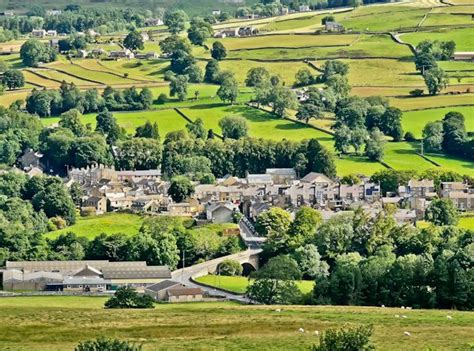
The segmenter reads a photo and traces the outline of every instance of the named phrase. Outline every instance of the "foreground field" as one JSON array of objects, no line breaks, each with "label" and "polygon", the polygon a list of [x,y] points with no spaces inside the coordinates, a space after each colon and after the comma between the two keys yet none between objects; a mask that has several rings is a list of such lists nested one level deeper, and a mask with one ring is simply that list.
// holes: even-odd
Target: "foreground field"
[{"label": "foreground field", "polygon": [[83,236],[92,239],[102,233],[110,234],[119,233],[123,233],[129,235],[137,234],[143,221],[143,217],[134,214],[116,213],[109,213],[104,215],[87,217],[80,217],[75,225],[64,229],[48,233],[45,237],[54,238],[60,235],[68,232],[72,232],[79,236]]},{"label": "foreground field", "polygon": [[[469,350],[472,345],[474,329],[474,313],[467,312],[432,310],[406,310],[387,308],[315,306],[284,306],[280,313],[275,312],[275,307],[263,306],[242,306],[231,303],[205,303],[166,305],[157,305],[154,310],[106,310],[102,308],[105,298],[70,297],[21,297],[17,298],[0,298],[0,324],[0,349],[14,351],[26,350],[41,351],[72,350],[79,341],[105,335],[144,343],[144,350],[180,350],[184,349],[203,350],[306,350],[318,341],[313,331],[322,331],[331,327],[340,327],[345,324],[374,324],[373,340],[378,350],[425,350],[429,347],[438,350]],[[407,319],[395,318],[394,314],[407,315]],[[410,331],[411,337],[404,337],[403,331]],[[304,328],[308,333],[299,333],[298,328]],[[445,318],[448,314],[452,316],[452,321]]]}]

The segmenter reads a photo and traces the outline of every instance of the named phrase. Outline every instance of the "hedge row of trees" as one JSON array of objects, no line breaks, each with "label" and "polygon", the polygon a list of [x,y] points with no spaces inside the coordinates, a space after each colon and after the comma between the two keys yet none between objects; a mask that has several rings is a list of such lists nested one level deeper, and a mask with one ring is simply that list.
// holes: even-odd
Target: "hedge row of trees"
[{"label": "hedge row of trees", "polygon": [[58,90],[38,90],[34,88],[31,93],[26,99],[26,110],[41,117],[56,116],[75,108],[84,113],[89,113],[102,111],[106,109],[112,111],[120,111],[143,110],[149,109],[153,102],[153,97],[150,89],[144,87],[139,91],[134,87],[119,90],[109,87],[105,88],[101,95],[97,89],[90,89],[83,92],[73,83],[69,83],[63,82]]}]

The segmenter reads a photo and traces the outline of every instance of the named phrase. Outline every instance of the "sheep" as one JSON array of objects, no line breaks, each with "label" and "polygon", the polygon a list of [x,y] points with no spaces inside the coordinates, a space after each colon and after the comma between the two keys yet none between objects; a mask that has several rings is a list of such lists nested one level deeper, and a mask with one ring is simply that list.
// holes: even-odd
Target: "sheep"
[{"label": "sheep", "polygon": [[454,318],[452,316],[448,315],[445,317],[449,320],[452,320]]},{"label": "sheep", "polygon": [[395,318],[399,318],[399,315],[397,314],[396,313]]},{"label": "sheep", "polygon": [[403,306],[401,306],[401,309],[405,309],[405,307]]},{"label": "sheep", "polygon": [[407,310],[412,310],[412,307],[406,307]]},{"label": "sheep", "polygon": [[385,305],[383,304],[380,306],[383,308],[385,308]]},{"label": "sheep", "polygon": [[315,330],[314,333],[316,336],[320,336],[318,335],[320,334],[318,330]]},{"label": "sheep", "polygon": [[405,331],[404,334],[406,336],[411,336],[411,333],[407,331]]},{"label": "sheep", "polygon": [[407,316],[406,315],[402,315],[402,318],[407,318]]},{"label": "sheep", "polygon": [[305,331],[303,328],[299,328],[299,332],[304,333]]},{"label": "sheep", "polygon": [[274,312],[279,312],[277,313],[281,312],[281,309],[279,308],[274,310],[276,311]]}]

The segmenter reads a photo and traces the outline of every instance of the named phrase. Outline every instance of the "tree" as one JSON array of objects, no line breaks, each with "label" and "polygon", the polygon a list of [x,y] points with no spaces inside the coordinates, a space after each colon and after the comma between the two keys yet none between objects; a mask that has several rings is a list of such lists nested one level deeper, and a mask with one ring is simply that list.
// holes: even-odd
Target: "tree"
[{"label": "tree", "polygon": [[1,80],[2,85],[6,86],[9,90],[20,88],[24,86],[25,84],[25,79],[23,73],[19,70],[13,69],[9,69],[4,72],[2,77]]},{"label": "tree", "polygon": [[99,113],[96,117],[96,130],[105,136],[106,136],[108,141],[113,143],[119,138],[120,134],[120,129],[116,120],[112,113],[106,110]]},{"label": "tree", "polygon": [[113,296],[108,300],[104,304],[105,308],[114,309],[147,309],[154,308],[153,298],[147,295],[140,296],[133,287],[124,286],[117,289]]},{"label": "tree", "polygon": [[142,50],[144,49],[144,42],[141,33],[136,30],[132,30],[134,31],[129,32],[123,41],[123,46],[131,51]]},{"label": "tree", "polygon": [[223,118],[219,121],[219,127],[221,128],[223,136],[226,138],[239,139],[247,136],[248,132],[248,125],[247,120],[243,117],[234,115],[230,115]]},{"label": "tree", "polygon": [[143,349],[141,345],[137,345],[130,343],[126,341],[122,341],[117,339],[113,339],[101,337],[94,340],[87,340],[79,343],[75,350],[76,351],[104,351],[108,350],[112,351],[142,351]]},{"label": "tree", "polygon": [[370,137],[366,140],[365,149],[365,154],[370,160],[377,161],[381,161],[384,156],[384,147],[385,143],[384,134],[375,128],[370,132]]},{"label": "tree", "polygon": [[435,122],[430,122],[426,124],[423,130],[423,145],[426,151],[433,152],[438,152],[442,150],[443,138],[444,135],[443,130],[443,123],[440,121],[433,121]]},{"label": "tree", "polygon": [[218,271],[220,275],[229,276],[238,276],[242,275],[243,270],[242,266],[239,262],[234,260],[227,259],[222,261],[222,262],[218,267]]},{"label": "tree", "polygon": [[382,127],[381,129],[384,134],[393,137],[394,141],[400,141],[403,136],[403,130],[401,122],[402,116],[402,112],[400,109],[393,107],[387,107],[382,118]]},{"label": "tree", "polygon": [[136,128],[135,137],[140,138],[147,138],[159,140],[160,139],[159,130],[157,122],[151,123],[148,119],[145,124]]},{"label": "tree", "polygon": [[298,70],[296,74],[295,75],[295,85],[298,86],[305,86],[313,84],[315,80],[313,76],[309,70],[305,68]]},{"label": "tree", "polygon": [[297,104],[297,100],[295,94],[290,88],[282,86],[274,87],[270,95],[270,103],[272,107],[273,113],[280,117],[285,117],[288,109],[296,108]]},{"label": "tree", "polygon": [[177,96],[179,101],[183,101],[185,100],[187,96],[188,82],[188,76],[184,75],[177,75],[170,83],[170,96],[175,97],[173,96]]},{"label": "tree", "polygon": [[188,40],[177,35],[172,35],[159,42],[159,44],[162,54],[170,56],[172,55],[177,51],[182,51],[188,54],[191,54],[192,50],[191,44]]},{"label": "tree", "polygon": [[329,329],[321,336],[319,345],[311,348],[312,351],[367,351],[376,350],[372,343],[371,345],[370,338],[373,332],[373,328],[370,324],[369,326],[362,326],[337,329]]},{"label": "tree", "polygon": [[451,225],[456,225],[459,219],[459,215],[458,211],[450,199],[434,199],[430,204],[426,210],[425,215],[425,219],[430,222],[438,226]]},{"label": "tree", "polygon": [[251,87],[255,87],[259,86],[264,83],[269,81],[270,77],[270,73],[263,67],[255,67],[248,70],[245,82],[246,86]]},{"label": "tree", "polygon": [[172,178],[168,193],[172,198],[175,202],[179,203],[184,200],[194,192],[194,187],[190,180],[186,177],[182,176],[177,176]]},{"label": "tree", "polygon": [[311,118],[319,119],[323,117],[324,116],[323,112],[320,107],[313,104],[307,103],[300,104],[296,117],[299,119],[297,120],[302,120],[306,123],[308,123]]},{"label": "tree", "polygon": [[[327,60],[323,65],[322,70],[323,68],[322,81],[326,83],[328,79],[334,75],[346,76],[348,74],[349,70],[349,66],[345,63],[341,61],[335,60]],[[325,16],[328,17],[332,17],[330,16]]]},{"label": "tree", "polygon": [[59,122],[59,126],[63,128],[67,128],[71,130],[75,136],[81,137],[85,135],[86,131],[84,126],[81,121],[82,115],[77,109],[72,109],[62,114]]},{"label": "tree", "polygon": [[330,15],[326,15],[328,16],[323,17],[321,21],[322,25],[324,25],[328,22],[334,22],[335,20],[334,16]]},{"label": "tree", "polygon": [[208,83],[215,83],[219,80],[218,79],[220,71],[219,67],[219,63],[217,60],[213,59],[206,64],[205,70],[204,81]]},{"label": "tree", "polygon": [[333,75],[332,75],[327,79],[326,84],[329,88],[331,88],[334,93],[336,97],[341,98],[347,97],[351,89],[347,77],[339,74],[335,74]]},{"label": "tree", "polygon": [[211,51],[211,57],[216,60],[219,61],[223,60],[227,55],[227,51],[223,44],[221,42],[217,41],[213,43]]},{"label": "tree", "polygon": [[359,154],[359,151],[361,148],[366,142],[368,138],[368,134],[365,128],[355,128],[351,133],[351,137],[350,142],[354,149],[356,154]]},{"label": "tree", "polygon": [[177,34],[185,29],[185,25],[188,18],[188,17],[184,11],[180,10],[176,10],[172,11],[166,11],[163,19],[164,23],[168,28],[169,32],[173,34]]},{"label": "tree", "polygon": [[188,30],[188,37],[192,44],[197,45],[203,45],[207,39],[211,37],[214,34],[211,24],[199,18],[196,18],[191,21],[190,27]]},{"label": "tree", "polygon": [[236,101],[239,92],[237,80],[233,77],[227,77],[227,78],[223,80],[217,92],[217,94],[222,101],[224,102],[228,102],[232,104]]},{"label": "tree", "polygon": [[347,125],[343,124],[342,125],[334,130],[334,142],[335,142],[334,146],[337,151],[343,154],[344,154],[348,153],[351,145],[351,133],[352,133],[350,129]]},{"label": "tree", "polygon": [[440,91],[446,87],[449,81],[448,77],[444,71],[440,68],[432,68],[426,71],[423,76],[430,95],[437,95]]},{"label": "tree", "polygon": [[247,294],[250,299],[265,304],[289,304],[298,303],[301,298],[301,293],[296,285],[294,281],[301,278],[301,273],[296,262],[288,256],[284,255],[280,255],[272,258],[268,261],[266,265],[253,275],[255,279],[251,285],[247,288]]},{"label": "tree", "polygon": [[158,139],[144,138],[137,137],[119,142],[116,149],[116,160],[117,168],[122,169],[135,170],[135,169],[139,170],[156,169],[161,165],[162,149],[160,141]]},{"label": "tree", "polygon": [[288,247],[288,243],[290,238],[288,232],[291,222],[291,218],[288,212],[278,207],[273,207],[258,216],[255,226],[256,231],[261,235],[267,238],[265,245],[265,249],[273,254],[287,251]]},{"label": "tree", "polygon": [[194,136],[195,138],[206,139],[207,134],[207,130],[204,127],[204,123],[202,119],[201,118],[197,118],[194,122],[189,122],[191,123],[186,124],[186,128],[190,134]]},{"label": "tree", "polygon": [[[452,111],[447,113],[443,119],[443,148],[446,152],[451,153],[457,155],[463,155],[465,146],[467,141],[467,134],[465,126],[465,120],[464,115],[456,111]],[[466,154],[469,156],[469,153]]]},{"label": "tree", "polygon": [[322,217],[320,213],[316,210],[312,209],[311,207],[303,206],[296,212],[295,217],[288,231],[289,237],[288,247],[295,249],[304,245],[305,244],[310,242],[315,236],[317,227],[322,223]]},{"label": "tree", "polygon": [[189,82],[195,83],[199,83],[203,81],[203,74],[201,68],[196,64],[192,64],[186,68],[184,72],[189,78]]},{"label": "tree", "polygon": [[297,262],[299,267],[305,278],[318,280],[326,278],[329,276],[329,267],[328,263],[322,260],[320,255],[316,246],[312,244],[308,244],[297,248],[292,255],[292,258]]},{"label": "tree", "polygon": [[51,62],[56,60],[57,54],[55,50],[39,41],[35,39],[30,39],[23,43],[20,49],[20,57],[25,65],[31,67],[36,67],[41,62]]}]

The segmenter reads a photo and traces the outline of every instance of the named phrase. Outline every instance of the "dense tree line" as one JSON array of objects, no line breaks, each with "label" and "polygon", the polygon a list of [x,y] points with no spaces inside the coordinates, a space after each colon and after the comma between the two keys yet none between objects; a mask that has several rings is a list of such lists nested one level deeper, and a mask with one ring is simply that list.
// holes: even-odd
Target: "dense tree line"
[{"label": "dense tree line", "polygon": [[55,30],[59,33],[65,33],[84,32],[90,29],[93,29],[102,34],[120,31],[132,27],[144,27],[146,18],[153,16],[151,12],[140,8],[102,7],[81,7],[77,5],[69,5],[64,8],[61,14],[48,15],[45,9],[39,6],[33,7],[26,16],[2,16],[0,19],[0,26],[10,31],[17,32],[21,34],[28,34],[34,29],[43,28],[47,30]]},{"label": "dense tree line", "polygon": [[[250,287],[248,292],[251,297],[263,303],[305,303],[351,305],[412,306],[418,308],[445,308],[472,309],[474,299],[472,285],[474,279],[471,254],[474,237],[474,232],[457,228],[442,220],[435,226],[419,229],[409,225],[398,226],[392,216],[393,210],[390,206],[371,218],[360,207],[352,214],[340,214],[323,223],[318,212],[309,208],[301,208],[293,221],[287,212],[278,208],[273,208],[258,217],[256,229],[268,238],[264,248],[264,255],[269,262],[255,275],[256,280]],[[293,281],[302,278],[315,279],[315,287],[311,296],[301,296]],[[427,212],[441,213],[446,205],[435,202]],[[450,213],[445,218],[454,218]]]},{"label": "dense tree line", "polygon": [[423,144],[426,151],[431,152],[445,152],[445,153],[469,159],[474,159],[474,139],[468,135],[465,125],[465,116],[459,112],[451,111],[444,116],[443,120],[439,121],[429,122],[423,130]]},{"label": "dense tree line", "polygon": [[112,111],[144,110],[149,109],[153,102],[153,96],[149,88],[143,88],[139,91],[134,87],[118,90],[107,86],[100,95],[97,89],[90,89],[83,92],[76,86],[72,83],[63,82],[58,90],[41,90],[33,89],[31,93],[26,99],[26,108],[29,113],[36,114],[41,117],[56,116],[71,109],[76,109],[83,113],[99,112],[106,109]]},{"label": "dense tree line", "polygon": [[[336,174],[333,155],[315,139],[306,140],[295,142],[285,140],[275,141],[263,139],[243,138],[237,140],[229,138],[224,140],[213,138],[205,140],[200,138],[194,138],[188,135],[183,131],[169,133],[164,140],[162,168],[163,174],[169,177],[182,174],[196,173],[196,166],[200,172],[203,172],[202,165],[208,163],[210,172],[217,177],[221,177],[227,174],[233,174],[239,176],[245,176],[246,172],[251,173],[259,173],[264,172],[266,168],[279,167],[295,167],[302,175],[312,171],[323,173],[333,178]],[[199,160],[199,162],[193,162],[193,158]]]}]

